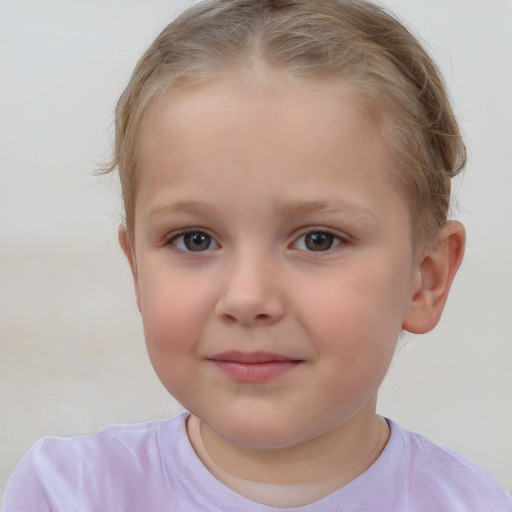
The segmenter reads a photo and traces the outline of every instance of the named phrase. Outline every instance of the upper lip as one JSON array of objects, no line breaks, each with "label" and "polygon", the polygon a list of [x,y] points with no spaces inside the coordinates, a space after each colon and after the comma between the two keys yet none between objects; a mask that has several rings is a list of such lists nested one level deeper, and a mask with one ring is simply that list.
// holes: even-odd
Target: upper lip
[{"label": "upper lip", "polygon": [[298,361],[298,359],[279,354],[262,351],[253,352],[235,351],[229,351],[217,354],[209,358],[210,360],[218,361],[235,362],[245,364],[252,364],[274,362],[294,361]]}]

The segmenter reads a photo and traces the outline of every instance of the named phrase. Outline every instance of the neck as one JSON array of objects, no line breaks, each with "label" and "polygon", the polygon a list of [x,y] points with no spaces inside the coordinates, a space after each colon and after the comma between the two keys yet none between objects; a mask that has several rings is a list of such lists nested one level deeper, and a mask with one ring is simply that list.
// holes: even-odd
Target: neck
[{"label": "neck", "polygon": [[[369,403],[350,420],[315,438],[293,446],[277,449],[252,449],[233,444],[221,438],[205,424],[200,423],[200,432],[204,446],[214,464],[224,472],[239,478],[256,482],[267,482],[277,484],[302,484],[332,481],[335,489],[353,480],[369,468],[379,456],[388,441],[389,433],[387,423],[375,414],[375,400]],[[215,474],[215,468],[208,468]]]}]

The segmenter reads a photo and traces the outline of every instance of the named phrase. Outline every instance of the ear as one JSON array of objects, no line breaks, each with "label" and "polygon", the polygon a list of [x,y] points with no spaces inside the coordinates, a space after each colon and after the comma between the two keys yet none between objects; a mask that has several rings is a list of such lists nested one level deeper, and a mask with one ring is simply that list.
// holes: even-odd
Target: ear
[{"label": "ear", "polygon": [[140,290],[138,275],[135,256],[130,238],[125,226],[121,225],[118,231],[118,239],[121,247],[129,263],[134,281],[134,286],[137,304],[139,311],[141,311]]},{"label": "ear", "polygon": [[443,227],[434,241],[422,249],[413,280],[410,302],[402,325],[403,329],[412,333],[419,334],[428,332],[434,328],[440,320],[452,282],[463,258],[465,243],[465,229],[461,223],[454,221],[449,221]]}]

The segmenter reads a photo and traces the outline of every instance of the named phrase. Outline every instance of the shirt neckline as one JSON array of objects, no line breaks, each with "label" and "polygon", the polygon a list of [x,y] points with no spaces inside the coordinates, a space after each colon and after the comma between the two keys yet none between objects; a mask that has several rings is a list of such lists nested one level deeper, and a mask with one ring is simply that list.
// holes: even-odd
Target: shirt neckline
[{"label": "shirt neckline", "polygon": [[188,438],[186,430],[186,421],[190,414],[184,411],[165,425],[167,426],[159,432],[160,451],[167,478],[176,486],[177,480],[190,496],[194,496],[198,503],[204,503],[204,510],[228,512],[268,512],[284,510],[288,511],[313,512],[333,511],[342,509],[355,510],[362,501],[367,505],[369,497],[389,494],[389,478],[396,480],[396,463],[404,449],[404,441],[399,428],[392,420],[386,419],[390,429],[390,436],[387,444],[379,457],[367,470],[351,482],[328,495],[310,504],[298,507],[284,508],[265,505],[251,500],[234,491],[215,477],[205,466],[195,452]]}]

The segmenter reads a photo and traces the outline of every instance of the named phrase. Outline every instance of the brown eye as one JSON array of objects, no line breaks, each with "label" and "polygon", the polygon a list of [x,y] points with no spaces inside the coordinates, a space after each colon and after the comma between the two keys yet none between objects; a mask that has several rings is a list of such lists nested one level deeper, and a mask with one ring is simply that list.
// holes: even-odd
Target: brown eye
[{"label": "brown eye", "polygon": [[292,245],[294,249],[307,252],[327,252],[348,241],[346,237],[336,235],[327,231],[316,231],[312,230],[307,233],[299,237]]},{"label": "brown eye", "polygon": [[316,232],[305,235],[304,242],[306,248],[311,251],[324,251],[328,250],[332,248],[334,244],[335,238],[332,234],[324,232]]},{"label": "brown eye", "polygon": [[191,251],[203,251],[209,248],[211,244],[211,237],[204,233],[199,232],[197,233],[188,233],[184,235],[183,242],[186,248]]},{"label": "brown eye", "polygon": [[210,249],[215,249],[219,247],[212,237],[206,233],[199,231],[195,232],[190,232],[179,235],[172,240],[172,244],[178,249],[185,252],[201,252]]}]

